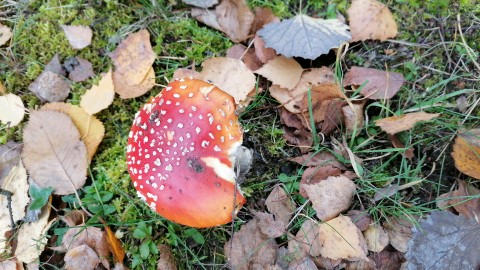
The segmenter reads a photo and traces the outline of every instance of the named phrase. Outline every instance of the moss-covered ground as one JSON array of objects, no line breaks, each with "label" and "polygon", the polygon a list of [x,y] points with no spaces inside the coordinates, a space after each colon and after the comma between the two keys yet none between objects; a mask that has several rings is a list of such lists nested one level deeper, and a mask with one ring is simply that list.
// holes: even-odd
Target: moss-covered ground
[{"label": "moss-covered ground", "polygon": [[[0,7],[3,17],[2,22],[12,28],[14,33],[10,48],[0,47],[0,80],[9,92],[19,95],[31,111],[42,104],[28,89],[28,85],[35,79],[54,55],[58,53],[61,59],[79,56],[91,62],[97,76],[84,82],[74,83],[71,94],[66,102],[78,104],[81,95],[99,80],[101,72],[107,71],[112,64],[108,55],[125,36],[142,28],[147,28],[151,34],[151,42],[158,57],[154,63],[157,87],[142,97],[126,100],[117,97],[111,106],[97,115],[105,126],[106,134],[90,166],[88,183],[80,192],[81,199],[90,211],[104,218],[116,232],[124,232],[121,240],[127,253],[127,265],[133,269],[154,269],[158,258],[157,244],[166,243],[172,247],[179,269],[221,269],[226,263],[222,247],[230,237],[231,225],[211,229],[199,230],[183,227],[169,222],[156,215],[136,197],[125,164],[126,139],[135,111],[150,97],[156,95],[178,67],[191,67],[193,62],[198,68],[206,58],[223,55],[233,43],[223,34],[199,23],[189,17],[189,7],[176,1],[112,1],[45,1],[6,1]],[[397,0],[387,1],[399,25],[399,35],[395,40],[384,42],[369,41],[351,45],[341,64],[344,69],[353,65],[383,69],[388,68],[403,74],[408,81],[394,99],[387,102],[376,102],[368,104],[366,111],[370,120],[358,136],[351,138],[344,134],[352,150],[360,157],[365,159],[363,181],[359,184],[359,197],[366,198],[387,181],[395,178],[400,184],[417,179],[425,181],[420,185],[400,193],[400,197],[377,204],[364,205],[375,218],[382,219],[395,213],[424,213],[435,207],[434,200],[437,195],[449,189],[460,174],[455,171],[450,155],[450,144],[460,124],[466,127],[478,127],[480,122],[480,110],[472,108],[477,105],[479,84],[478,55],[480,48],[480,5],[474,1],[437,1]],[[242,115],[241,120],[245,130],[245,144],[255,150],[254,158],[255,165],[243,185],[248,201],[233,225],[235,229],[251,218],[250,209],[265,209],[264,201],[269,191],[275,184],[282,183],[300,206],[301,202],[297,193],[300,168],[286,159],[300,153],[285,142],[277,110],[278,104],[264,92]],[[417,106],[423,103],[433,107],[429,112],[440,112],[442,116],[428,125],[420,125],[411,131],[402,133],[400,140],[416,149],[414,162],[407,161],[401,154],[380,151],[391,147],[387,138],[371,121]],[[289,18],[301,11],[312,16],[331,17],[342,14],[346,17],[347,1],[310,1],[250,0],[250,6],[268,6],[281,18]],[[90,47],[77,51],[72,49],[60,28],[60,24],[89,25],[95,34]],[[0,145],[10,140],[21,141],[23,125],[12,128],[0,125]],[[467,107],[473,109],[469,115],[462,114],[455,107],[456,98],[466,96]],[[57,241],[65,231],[60,221],[51,228],[52,242]],[[463,89],[476,89],[440,101],[444,106],[432,106],[432,100],[453,93],[460,93]],[[332,61],[302,61],[304,68],[321,65],[334,65]],[[65,196],[66,210],[78,207],[73,196]],[[302,211],[307,216],[312,214],[312,210],[306,206]],[[88,222],[95,226],[99,220],[93,219]],[[328,142],[319,147],[329,147]],[[342,140],[342,132],[336,135]],[[457,31],[460,24],[462,32]]]}]

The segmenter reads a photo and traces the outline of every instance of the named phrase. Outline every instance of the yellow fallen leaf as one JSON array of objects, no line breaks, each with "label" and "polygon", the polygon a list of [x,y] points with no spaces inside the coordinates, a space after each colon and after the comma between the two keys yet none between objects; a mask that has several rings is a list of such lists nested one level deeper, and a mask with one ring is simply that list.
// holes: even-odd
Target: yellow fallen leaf
[{"label": "yellow fallen leaf", "polygon": [[392,135],[402,131],[408,130],[412,128],[417,123],[421,121],[428,121],[439,116],[441,114],[431,114],[423,112],[415,112],[413,113],[408,113],[403,115],[384,118],[376,121],[376,125],[380,127],[384,131]]},{"label": "yellow fallen leaf", "polygon": [[104,222],[104,226],[106,230],[106,237],[111,251],[114,257],[116,263],[120,263],[123,262],[125,256],[125,252],[120,241],[116,238],[115,233],[113,233],[109,226],[105,223]]},{"label": "yellow fallen leaf", "polygon": [[375,252],[379,252],[383,250],[389,243],[389,238],[388,234],[382,226],[378,224],[370,224],[368,228],[363,233],[363,234],[365,238],[368,249],[369,250]]},{"label": "yellow fallen leaf", "polygon": [[370,39],[384,41],[389,38],[392,38],[396,36],[398,31],[397,26],[392,14],[386,5],[376,0],[353,0],[351,5],[347,12],[349,16],[349,24],[352,37],[352,42],[358,41],[362,41]]},{"label": "yellow fallen leaf", "polygon": [[81,98],[80,106],[85,109],[86,112],[92,115],[108,107],[113,101],[115,93],[114,88],[112,76],[112,72],[110,69],[102,78],[97,85],[93,85],[91,89],[86,92]]},{"label": "yellow fallen leaf", "polygon": [[459,132],[454,143],[452,155],[454,159],[456,168],[463,173],[469,176],[480,180],[480,129],[473,129]]},{"label": "yellow fallen leaf", "polygon": [[280,55],[269,61],[261,68],[255,71],[255,73],[259,74],[266,78],[274,84],[278,85],[281,87],[289,89],[294,89],[301,77],[303,70],[299,63],[292,58],[288,58],[284,56]]},{"label": "yellow fallen leaf", "polygon": [[83,108],[76,105],[69,104],[65,103],[48,103],[41,107],[41,110],[50,110],[62,112],[66,114],[70,117],[80,133],[80,139],[84,142],[86,147],[89,160],[90,161],[93,157],[97,149],[105,134],[105,130],[102,122],[98,120],[95,116],[88,114]]}]

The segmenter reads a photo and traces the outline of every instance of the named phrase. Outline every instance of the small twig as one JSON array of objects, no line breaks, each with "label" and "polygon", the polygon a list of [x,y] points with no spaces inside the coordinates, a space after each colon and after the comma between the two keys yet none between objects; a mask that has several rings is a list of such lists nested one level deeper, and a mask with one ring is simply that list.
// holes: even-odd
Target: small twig
[{"label": "small twig", "polygon": [[3,189],[0,188],[0,194],[6,196],[7,198],[7,207],[9,211],[9,215],[11,223],[12,231],[15,227],[15,223],[13,217],[13,212],[11,202],[12,204],[12,196],[15,195],[11,192],[7,190]]}]

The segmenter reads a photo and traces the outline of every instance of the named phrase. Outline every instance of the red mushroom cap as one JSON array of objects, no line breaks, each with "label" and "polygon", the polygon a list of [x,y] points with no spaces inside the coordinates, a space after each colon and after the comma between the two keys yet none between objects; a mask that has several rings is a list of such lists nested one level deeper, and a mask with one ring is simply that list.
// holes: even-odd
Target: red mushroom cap
[{"label": "red mushroom cap", "polygon": [[233,169],[233,154],[238,146],[242,144],[242,131],[235,113],[235,105],[233,97],[213,85],[201,80],[191,79],[181,79],[172,82],[159,94],[144,105],[135,117],[133,125],[129,134],[127,152],[127,163],[132,181],[139,195],[152,209],[165,218],[178,223],[194,227],[210,227],[224,224],[232,221],[232,213],[236,213],[246,201],[235,182],[235,173]]}]

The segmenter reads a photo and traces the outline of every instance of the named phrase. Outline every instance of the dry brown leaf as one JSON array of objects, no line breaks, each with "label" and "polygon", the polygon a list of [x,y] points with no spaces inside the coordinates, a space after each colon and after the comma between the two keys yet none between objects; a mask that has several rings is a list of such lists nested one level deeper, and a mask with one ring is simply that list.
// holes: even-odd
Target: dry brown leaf
[{"label": "dry brown leaf", "polygon": [[[301,77],[303,70],[299,63],[292,58],[287,58],[281,55],[279,55],[265,64],[263,67],[255,71],[255,73],[259,74],[266,78],[274,84],[278,85],[281,87],[289,89],[294,89]],[[283,102],[279,100],[280,103],[284,103]]]},{"label": "dry brown leaf", "polygon": [[232,238],[225,244],[224,249],[225,254],[228,259],[228,262],[232,269],[241,270],[249,270],[254,265],[260,266],[259,270],[275,264],[277,249],[277,245],[274,239],[270,239],[269,237],[262,233],[259,223],[259,218],[256,217],[242,226],[239,231],[233,234]]},{"label": "dry brown leaf", "polygon": [[463,173],[476,179],[480,179],[480,129],[473,129],[459,132],[455,140],[453,147],[452,157],[454,158],[456,168]]},{"label": "dry brown leaf", "polygon": [[89,114],[82,108],[76,105],[65,103],[48,103],[41,107],[41,110],[49,110],[61,112],[67,114],[72,120],[76,127],[80,133],[80,138],[85,144],[89,161],[92,159],[97,149],[105,134],[105,130],[103,124],[94,116]]},{"label": "dry brown leaf", "polygon": [[29,85],[28,89],[34,93],[42,102],[48,101],[49,102],[59,102],[64,100],[69,96],[70,90],[71,82],[65,79],[61,75],[48,71],[44,71]]},{"label": "dry brown leaf", "polygon": [[93,85],[81,98],[80,106],[85,109],[88,114],[92,115],[106,108],[113,102],[115,94],[112,76],[112,71],[110,70],[105,74],[103,75],[101,80],[99,81],[98,85]]},{"label": "dry brown leaf", "polygon": [[343,82],[344,86],[348,86],[352,85],[359,86],[366,82],[365,86],[360,90],[360,94],[370,99],[390,99],[399,91],[405,80],[402,74],[395,72],[384,71],[380,70],[353,66],[346,74]]},{"label": "dry brown leaf", "polygon": [[61,25],[62,28],[71,46],[75,49],[82,49],[86,47],[91,44],[93,33],[89,26],[73,26]]},{"label": "dry brown leaf", "polygon": [[67,213],[63,216],[62,215],[61,220],[65,222],[69,227],[72,227],[86,223],[87,215],[83,210],[74,210]]},{"label": "dry brown leaf", "polygon": [[376,121],[375,124],[381,128],[384,131],[392,135],[402,131],[408,130],[414,127],[415,124],[421,121],[428,121],[439,116],[441,114],[431,114],[423,112],[416,112],[412,113],[409,113],[398,116],[394,116],[381,119]]},{"label": "dry brown leaf", "polygon": [[275,219],[273,214],[262,212],[260,212],[254,211],[255,216],[258,220],[258,226],[262,234],[269,238],[276,238],[281,236],[285,234],[287,225],[289,223],[284,223],[284,221],[279,219]]},{"label": "dry brown leaf", "polygon": [[441,208],[452,207],[461,215],[466,217],[476,219],[474,218],[480,217],[480,198],[477,196],[480,194],[480,190],[479,190],[472,185],[462,180],[458,180],[458,188],[455,190],[446,194],[442,194],[441,197],[444,204]]},{"label": "dry brown leaf", "polygon": [[45,65],[44,71],[50,71],[64,77],[67,75],[66,71],[62,64],[60,62],[59,55],[57,52],[47,65]]},{"label": "dry brown leaf", "polygon": [[260,29],[267,24],[276,22],[280,22],[280,19],[276,16],[275,15],[271,9],[267,7],[255,7],[254,10],[255,17],[254,18],[251,29],[250,33],[254,34]]},{"label": "dry brown leaf", "polygon": [[150,35],[147,30],[143,29],[135,33],[131,34],[124,40],[117,47],[110,55],[114,63],[115,68],[113,74],[113,79],[116,93],[119,93],[121,98],[130,98],[137,97],[144,94],[153,87],[155,82],[154,80],[155,76],[152,65],[156,57],[150,43]]},{"label": "dry brown leaf", "polygon": [[157,246],[160,254],[160,258],[157,265],[157,270],[177,270],[177,267],[175,262],[175,258],[169,245],[163,244],[161,244]]},{"label": "dry brown leaf", "polygon": [[297,163],[303,166],[325,166],[330,165],[334,167],[342,169],[342,170],[346,170],[346,168],[343,164],[339,162],[335,156],[330,152],[326,151],[322,151],[315,154],[311,154],[311,153],[293,158],[290,158],[289,160]]},{"label": "dry brown leaf", "polygon": [[217,16],[214,10],[201,8],[192,8],[191,12],[191,16],[200,22],[215,29],[219,31],[223,30],[218,21]]},{"label": "dry brown leaf", "polygon": [[[327,83],[322,83],[316,86],[311,89],[311,105],[314,119],[315,123],[320,123],[318,122],[324,121],[326,113],[330,103],[335,99],[345,99],[345,95],[342,91],[339,85],[333,83],[325,82]],[[309,104],[308,92],[305,92],[300,102],[294,105],[294,109],[298,110],[305,113],[308,113],[310,105]],[[309,123],[305,123],[305,125],[310,125]],[[305,118],[309,120],[309,117]],[[287,110],[289,108],[286,106]]]},{"label": "dry brown leaf", "polygon": [[106,238],[111,251],[114,257],[116,263],[122,263],[124,259],[125,255],[125,252],[120,241],[115,235],[107,224],[103,224],[106,230]]},{"label": "dry brown leaf", "polygon": [[254,43],[255,53],[257,57],[261,63],[266,63],[271,60],[275,58],[277,55],[276,51],[272,48],[267,48],[265,42],[261,37],[257,35],[254,39]]},{"label": "dry brown leaf", "polygon": [[343,211],[348,209],[356,190],[356,186],[353,181],[343,176],[331,176],[323,181],[312,185],[302,185],[312,203],[314,209],[318,218],[323,221],[332,219],[333,218]]},{"label": "dry brown leaf", "polygon": [[347,212],[346,217],[347,215],[361,232],[365,231],[369,226],[372,222],[372,220],[368,214],[364,211],[355,210],[351,210]]},{"label": "dry brown leaf", "polygon": [[207,59],[202,64],[203,68],[201,74],[203,79],[210,81],[222,90],[233,96],[237,104],[246,101],[249,94],[255,87],[256,81],[255,76],[249,68],[241,61],[237,59],[218,57]]},{"label": "dry brown leaf", "polygon": [[290,253],[294,254],[296,259],[301,259],[299,258],[305,257],[304,253],[308,254],[314,257],[320,256],[322,247],[319,242],[319,238],[318,225],[315,221],[308,219],[304,221],[304,222],[294,238],[294,241],[290,241],[288,246]]},{"label": "dry brown leaf", "polygon": [[275,186],[275,188],[271,191],[266,200],[265,204],[269,212],[275,216],[275,220],[280,220],[284,222],[285,226],[287,226],[292,216],[295,209],[295,205],[294,204],[281,186]]},{"label": "dry brown leaf", "polygon": [[342,109],[347,103],[345,100],[341,100],[335,99],[328,103],[325,113],[324,121],[321,125],[321,131],[324,135],[328,136],[332,134],[335,130],[340,129],[340,127],[344,125],[345,119]]},{"label": "dry brown leaf", "polygon": [[[389,135],[388,137],[395,148],[405,148],[405,144],[402,142],[400,140],[396,135]],[[406,149],[404,153],[403,154],[406,158],[411,159],[414,157],[414,149],[415,148],[411,147],[407,149]]]},{"label": "dry brown leaf", "polygon": [[223,32],[227,34],[230,39],[235,42],[240,42],[246,39],[250,33],[250,29],[254,19],[254,15],[248,6],[245,0],[223,0],[220,4],[216,6],[215,11],[218,22]]},{"label": "dry brown leaf", "polygon": [[80,82],[84,81],[93,76],[94,76],[92,65],[88,60],[83,59],[79,57],[75,57],[75,62],[76,64],[71,66],[73,69],[69,71],[69,79],[75,82]]},{"label": "dry brown leaf", "polygon": [[68,270],[89,270],[94,269],[101,262],[99,257],[92,248],[85,244],[71,249],[65,254],[65,263],[64,267]]},{"label": "dry brown leaf", "polygon": [[366,102],[365,101],[352,103],[352,105],[347,105],[342,107],[343,115],[344,115],[346,131],[353,136],[355,136],[360,133],[363,128],[364,124],[364,106]]},{"label": "dry brown leaf", "polygon": [[367,244],[368,250],[375,252],[379,252],[383,250],[389,243],[389,238],[388,234],[383,228],[383,227],[377,224],[370,224],[367,229],[363,233],[365,239]]},{"label": "dry brown leaf", "polygon": [[0,80],[0,95],[5,95],[6,93],[6,88]]},{"label": "dry brown leaf", "polygon": [[258,69],[262,66],[262,62],[258,59],[255,53],[254,49],[250,48],[248,49],[244,46],[240,44],[236,44],[228,49],[225,57],[242,60],[248,68],[253,71]]},{"label": "dry brown leaf", "polygon": [[5,260],[0,262],[0,269],[5,270],[23,270],[23,265],[21,264],[14,258],[15,259],[11,259]]},{"label": "dry brown leaf", "polygon": [[22,224],[18,232],[17,245],[15,252],[15,255],[19,262],[30,263],[37,260],[39,256],[42,252],[48,240],[46,236],[47,232],[52,224],[56,219],[52,219],[49,223],[48,219],[50,214],[50,208],[48,205],[41,209],[41,214],[36,222]]},{"label": "dry brown leaf", "polygon": [[309,197],[303,185],[311,185],[316,184],[326,179],[331,176],[340,176],[342,171],[338,168],[334,166],[330,165],[321,166],[311,167],[306,168],[302,175],[302,178],[300,184],[300,188],[299,193],[305,198],[309,198]]},{"label": "dry brown leaf", "polygon": [[354,224],[349,217],[340,215],[339,217],[318,225],[319,241],[319,245],[322,247],[320,252],[323,257],[329,258],[334,260],[339,259],[346,259],[352,261],[367,259],[367,246],[364,238],[361,232]]},{"label": "dry brown leaf", "polygon": [[[16,222],[25,217],[25,209],[29,201],[28,191],[29,187],[27,180],[27,173],[21,161],[17,160],[17,165],[10,168],[8,173],[4,178],[0,178],[0,189],[11,192],[13,195],[10,197],[11,201],[10,203],[12,211],[11,212],[12,216],[10,216],[10,211],[8,211],[8,200],[7,196],[0,196],[0,208],[4,210],[0,212],[0,254],[6,251],[7,238],[5,236],[5,232],[12,230],[11,217],[13,218],[13,222]],[[0,166],[4,164],[0,163]],[[1,162],[1,156],[0,161]]]},{"label": "dry brown leaf", "polygon": [[202,79],[202,77],[200,73],[195,70],[184,68],[178,68],[174,73],[172,77],[172,80],[186,78]]},{"label": "dry brown leaf", "polygon": [[4,25],[0,23],[0,46],[4,45],[12,36],[12,34],[11,29],[7,26]]},{"label": "dry brown leaf", "polygon": [[345,266],[345,270],[374,270],[381,269],[383,270],[383,268],[377,268],[375,264],[376,263],[371,260],[367,259],[368,260],[363,260],[352,262],[347,262],[347,265]]},{"label": "dry brown leaf", "polygon": [[404,254],[400,252],[396,251],[390,251],[387,249],[385,249],[378,253],[374,253],[369,255],[368,258],[375,263],[376,267],[376,269],[389,270],[405,270],[407,269],[402,267],[404,266],[401,264],[405,261]]},{"label": "dry brown leaf", "polygon": [[390,243],[395,249],[401,252],[406,252],[408,247],[408,243],[412,237],[412,231],[413,223],[401,217],[396,217],[394,218],[390,218],[385,222],[384,222],[383,226],[389,235]]},{"label": "dry brown leaf", "polygon": [[10,173],[11,169],[18,165],[20,158],[22,148],[22,144],[13,142],[14,141],[8,141],[6,144],[0,145],[0,185],[2,185],[5,177]]},{"label": "dry brown leaf", "polygon": [[18,125],[23,119],[25,112],[24,104],[19,96],[12,94],[7,94],[0,97],[0,122],[11,127]]},{"label": "dry brown leaf", "polygon": [[30,119],[23,132],[24,146],[22,157],[26,167],[34,182],[42,188],[53,187],[55,194],[62,195],[71,194],[84,185],[86,179],[87,159],[87,154],[85,144],[81,141],[79,132],[70,117],[62,113],[51,111],[32,111],[30,115]]},{"label": "dry brown leaf", "polygon": [[351,5],[347,12],[349,16],[349,24],[352,37],[352,42],[358,41],[362,41],[370,39],[384,41],[390,38],[394,38],[397,34],[397,25],[392,14],[386,5],[376,0],[353,0]]},{"label": "dry brown leaf", "polygon": [[313,144],[312,134],[311,131],[308,131],[304,129],[297,129],[285,128],[284,131],[284,137],[287,142],[299,148],[301,153],[304,154],[309,152]]}]

